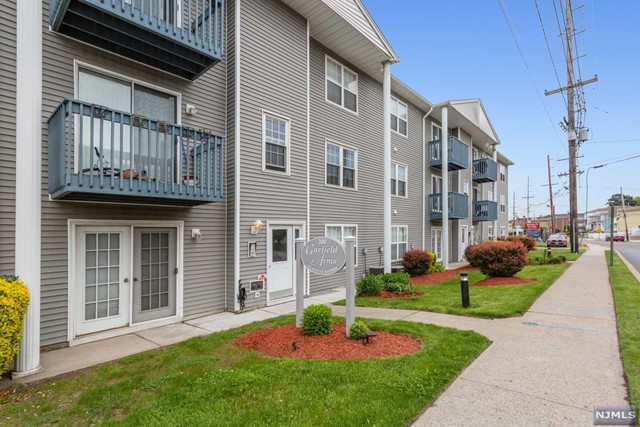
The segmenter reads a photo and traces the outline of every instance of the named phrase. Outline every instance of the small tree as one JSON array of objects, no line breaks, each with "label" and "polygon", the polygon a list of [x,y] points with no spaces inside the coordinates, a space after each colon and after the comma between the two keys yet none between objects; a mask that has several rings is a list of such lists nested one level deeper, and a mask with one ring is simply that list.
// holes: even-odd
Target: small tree
[{"label": "small tree", "polygon": [[428,252],[418,249],[410,250],[405,252],[403,259],[403,265],[407,273],[414,277],[423,275],[427,273],[432,263],[433,258]]}]

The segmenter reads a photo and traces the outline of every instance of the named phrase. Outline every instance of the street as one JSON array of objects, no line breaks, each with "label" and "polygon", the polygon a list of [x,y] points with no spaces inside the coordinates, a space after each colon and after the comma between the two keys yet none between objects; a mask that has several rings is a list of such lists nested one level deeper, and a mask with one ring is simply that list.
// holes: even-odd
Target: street
[{"label": "street", "polygon": [[[640,271],[640,241],[632,240],[633,241],[618,242],[614,242],[614,249],[620,252],[624,258],[632,264],[639,273]],[[584,243],[585,242],[591,245],[598,245],[606,247],[608,250],[611,242],[607,242],[602,240],[585,239]]]}]

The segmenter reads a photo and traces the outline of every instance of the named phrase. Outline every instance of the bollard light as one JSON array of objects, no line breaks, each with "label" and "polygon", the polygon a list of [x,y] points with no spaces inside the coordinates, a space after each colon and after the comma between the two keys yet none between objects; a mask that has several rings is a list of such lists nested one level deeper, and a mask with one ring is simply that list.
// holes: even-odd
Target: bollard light
[{"label": "bollard light", "polygon": [[551,248],[547,248],[547,257],[550,258],[552,257],[552,252]]},{"label": "bollard light", "polygon": [[461,275],[461,285],[462,307],[464,308],[468,308],[470,304],[469,292],[468,273],[466,272],[461,272],[460,277]]}]

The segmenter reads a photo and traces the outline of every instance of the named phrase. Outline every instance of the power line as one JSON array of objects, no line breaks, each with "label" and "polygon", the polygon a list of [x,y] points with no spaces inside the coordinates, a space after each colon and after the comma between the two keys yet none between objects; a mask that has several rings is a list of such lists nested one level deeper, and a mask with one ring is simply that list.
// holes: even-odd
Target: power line
[{"label": "power line", "polygon": [[517,37],[512,26],[506,10],[502,0],[498,0],[503,15],[511,33],[513,39],[516,45],[518,51],[528,73],[534,87],[536,93],[542,105],[558,139],[558,141],[567,152],[567,147],[563,144],[559,134],[548,110],[540,94],[541,92],[538,87],[517,39]]},{"label": "power line", "polygon": [[[547,49],[551,62],[559,87],[562,86],[559,76],[551,50],[544,25],[540,10],[538,4],[537,0],[534,0],[535,5],[540,23],[542,30],[545,42]],[[567,104],[567,100],[563,92],[562,97],[564,101],[566,108]]]},{"label": "power line", "polygon": [[584,166],[588,166],[600,164],[604,165],[604,166],[624,161],[629,160],[640,157],[640,153],[637,154],[629,155],[629,157],[620,158],[620,157],[589,163],[584,165]]},{"label": "power line", "polygon": [[626,139],[622,140],[613,140],[593,141],[589,141],[588,144],[604,144],[617,143],[636,142],[640,142],[640,139]]}]

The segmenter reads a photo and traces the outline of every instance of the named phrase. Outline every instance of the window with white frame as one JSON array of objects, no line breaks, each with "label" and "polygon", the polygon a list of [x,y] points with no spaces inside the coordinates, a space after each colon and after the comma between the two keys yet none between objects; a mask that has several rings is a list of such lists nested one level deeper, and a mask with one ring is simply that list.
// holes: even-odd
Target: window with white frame
[{"label": "window with white frame", "polygon": [[488,234],[487,236],[488,240],[494,240],[494,228],[491,224],[489,227],[488,225]]},{"label": "window with white frame", "polygon": [[463,181],[463,194],[468,195],[469,193],[469,180],[465,179]]},{"label": "window with white frame", "polygon": [[326,100],[349,110],[357,113],[358,109],[358,75],[331,58],[326,57]]},{"label": "window with white frame", "polygon": [[492,190],[488,190],[487,193],[487,198],[488,196],[487,200],[492,201],[494,201],[493,196],[493,192]]},{"label": "window with white frame", "polygon": [[344,238],[352,236],[356,238],[354,249],[354,265],[357,266],[358,262],[358,249],[357,251],[358,244],[357,225],[325,225],[325,236],[333,238],[343,243],[344,243]]},{"label": "window with white frame", "polygon": [[403,257],[407,249],[408,235],[408,226],[392,226],[391,254],[391,259],[394,261],[401,260]]},{"label": "window with white frame", "polygon": [[396,132],[404,136],[408,136],[408,106],[404,103],[395,98],[391,97],[391,130]]},{"label": "window with white frame", "polygon": [[[442,131],[441,127],[435,124],[432,124],[432,141],[441,141],[442,137]],[[431,159],[434,160],[440,160],[441,154],[441,150],[436,148],[433,144],[431,147]]]},{"label": "window with white frame", "polygon": [[442,229],[438,228],[432,228],[431,239],[431,247],[432,251],[436,256],[436,260],[439,261],[442,259]]},{"label": "window with white frame", "polygon": [[499,177],[501,182],[506,182],[506,167],[504,164],[500,164],[499,167]]},{"label": "window with white frame", "polygon": [[500,213],[506,213],[506,199],[505,195],[501,195],[499,196],[500,206]]},{"label": "window with white frame", "polygon": [[357,162],[357,151],[350,149],[332,143],[326,142],[326,184],[335,186],[356,189]]},{"label": "window with white frame", "polygon": [[289,158],[290,122],[287,118],[280,117],[267,113],[263,113],[263,138],[264,160],[264,169],[288,173],[289,169]]},{"label": "window with white frame", "polygon": [[407,166],[398,164],[392,163],[391,168],[391,194],[395,196],[403,197],[407,197]]},{"label": "window with white frame", "polygon": [[500,226],[500,238],[505,238],[506,236],[506,226]]}]

